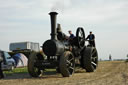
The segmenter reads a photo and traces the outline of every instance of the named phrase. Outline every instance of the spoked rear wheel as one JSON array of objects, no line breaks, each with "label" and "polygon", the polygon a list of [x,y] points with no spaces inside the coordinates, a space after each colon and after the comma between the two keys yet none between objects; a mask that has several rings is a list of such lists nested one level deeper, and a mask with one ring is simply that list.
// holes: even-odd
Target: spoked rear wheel
[{"label": "spoked rear wheel", "polygon": [[95,71],[98,65],[98,54],[96,48],[92,47],[88,47],[84,49],[83,53],[82,60],[81,59],[83,66],[82,64],[83,68],[85,68],[87,72],[91,72]]},{"label": "spoked rear wheel", "polygon": [[28,70],[29,74],[33,77],[37,77],[41,76],[42,72],[42,70],[40,70],[40,69],[36,67],[35,63],[37,62],[38,58],[38,56],[39,54],[35,52],[32,52],[29,57],[28,62]]},{"label": "spoked rear wheel", "polygon": [[74,72],[75,64],[75,59],[73,55],[70,51],[67,51],[63,53],[60,57],[60,65],[59,63],[60,73],[61,73],[63,77],[67,77],[71,76]]}]

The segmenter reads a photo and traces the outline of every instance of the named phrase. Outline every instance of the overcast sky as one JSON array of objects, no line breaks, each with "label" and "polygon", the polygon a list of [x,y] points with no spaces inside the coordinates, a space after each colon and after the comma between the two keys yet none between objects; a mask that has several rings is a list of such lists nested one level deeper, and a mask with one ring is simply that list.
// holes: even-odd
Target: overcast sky
[{"label": "overcast sky", "polygon": [[57,17],[57,22],[60,23],[63,31],[65,33],[68,35],[68,30],[72,30],[75,35],[77,27],[83,27],[85,31],[86,37],[89,33],[89,31],[91,31],[95,34],[96,40],[96,46],[98,51],[99,57],[100,58],[104,59],[108,59],[109,55],[110,54],[111,54],[113,59],[125,59],[127,54],[128,54],[128,6],[128,0],[0,0],[0,49],[7,51],[9,51],[9,43],[14,42],[21,42],[26,41],[39,42],[41,46],[42,45],[44,41],[50,38],[50,18],[48,14],[51,11],[56,11],[59,13]]}]

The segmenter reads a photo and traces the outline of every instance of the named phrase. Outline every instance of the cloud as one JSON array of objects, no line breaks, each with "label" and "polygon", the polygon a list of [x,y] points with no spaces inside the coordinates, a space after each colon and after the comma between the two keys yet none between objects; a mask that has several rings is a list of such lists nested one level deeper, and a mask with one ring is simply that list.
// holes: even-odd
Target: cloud
[{"label": "cloud", "polygon": [[116,19],[120,18],[127,17],[122,15],[126,13],[127,13],[127,11],[123,11],[124,13],[122,14],[122,11],[120,9],[123,9],[124,3],[108,3],[106,4],[102,2],[103,3],[93,3],[93,5],[89,6],[90,4],[87,6],[86,7],[83,3],[81,6],[77,6],[79,5],[75,4],[74,8],[72,8],[66,11],[65,15],[67,16],[64,18],[72,20],[75,19],[79,21],[82,21],[90,23],[99,23],[111,21],[111,19],[118,18]]}]

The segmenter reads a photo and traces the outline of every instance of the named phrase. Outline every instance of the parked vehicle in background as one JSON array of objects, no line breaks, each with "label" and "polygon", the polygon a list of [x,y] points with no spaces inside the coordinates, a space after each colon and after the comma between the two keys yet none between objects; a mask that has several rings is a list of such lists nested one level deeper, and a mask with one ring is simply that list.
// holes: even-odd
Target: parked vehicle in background
[{"label": "parked vehicle in background", "polygon": [[8,71],[13,70],[16,66],[15,60],[7,53],[9,52],[3,51],[0,50],[0,52],[2,55],[1,56],[3,57],[3,61],[1,66],[3,71]]},{"label": "parked vehicle in background", "polygon": [[11,52],[7,52],[12,56],[13,56],[18,53],[22,53],[23,54],[28,58],[30,54],[32,51],[36,52],[40,52],[40,47],[39,43],[34,42],[30,42],[28,41],[26,42],[18,42],[10,43],[9,47],[10,51]]},{"label": "parked vehicle in background", "polygon": [[39,52],[40,50],[40,48],[39,43],[31,42],[18,42],[14,43],[10,43],[10,48],[9,46],[10,51],[14,51],[12,52],[19,51],[32,51]]}]

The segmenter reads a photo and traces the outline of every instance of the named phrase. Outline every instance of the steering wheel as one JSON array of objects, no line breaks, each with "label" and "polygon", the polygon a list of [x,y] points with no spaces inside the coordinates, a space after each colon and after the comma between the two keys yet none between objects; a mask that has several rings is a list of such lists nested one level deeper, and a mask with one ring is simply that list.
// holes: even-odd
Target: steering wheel
[{"label": "steering wheel", "polygon": [[76,32],[76,36],[79,49],[80,48],[84,47],[85,43],[85,36],[84,29],[82,27],[78,27]]}]

